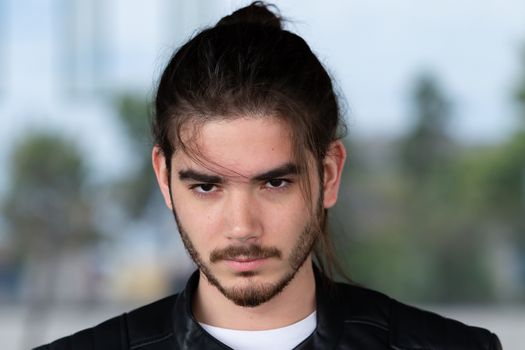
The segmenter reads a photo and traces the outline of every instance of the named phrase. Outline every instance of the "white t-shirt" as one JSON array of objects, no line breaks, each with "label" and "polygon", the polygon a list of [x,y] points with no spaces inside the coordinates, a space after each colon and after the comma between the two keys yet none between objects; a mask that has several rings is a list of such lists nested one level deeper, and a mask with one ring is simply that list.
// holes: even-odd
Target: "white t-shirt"
[{"label": "white t-shirt", "polygon": [[265,350],[269,349],[276,350],[288,350],[292,349],[312,334],[316,327],[316,312],[314,312],[302,320],[288,326],[269,330],[255,331],[236,330],[217,327],[201,323],[200,324],[208,333],[221,342],[236,350]]}]

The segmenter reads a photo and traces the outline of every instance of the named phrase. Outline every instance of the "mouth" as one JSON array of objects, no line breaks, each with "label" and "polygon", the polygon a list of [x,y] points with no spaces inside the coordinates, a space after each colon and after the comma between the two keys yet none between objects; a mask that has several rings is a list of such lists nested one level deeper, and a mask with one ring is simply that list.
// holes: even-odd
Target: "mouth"
[{"label": "mouth", "polygon": [[256,258],[236,257],[236,258],[224,260],[227,265],[233,270],[237,272],[245,272],[257,270],[259,268],[269,259],[267,258]]}]

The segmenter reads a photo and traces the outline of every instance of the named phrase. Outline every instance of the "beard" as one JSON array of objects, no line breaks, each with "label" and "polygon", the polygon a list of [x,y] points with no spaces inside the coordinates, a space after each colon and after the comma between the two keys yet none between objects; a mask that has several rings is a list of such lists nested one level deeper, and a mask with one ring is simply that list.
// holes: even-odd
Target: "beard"
[{"label": "beard", "polygon": [[[290,254],[287,260],[289,267],[288,272],[275,282],[271,283],[252,283],[248,286],[242,286],[226,287],[221,283],[208,264],[205,263],[190,238],[190,235],[184,228],[176,213],[174,204],[172,199],[172,205],[174,217],[183,243],[188,253],[194,262],[207,279],[211,285],[215,287],[228,299],[238,306],[249,307],[256,307],[270,300],[283,291],[286,286],[291,282],[314,248],[318,235],[319,231],[313,228],[318,226],[314,224],[315,216],[306,224],[294,245]],[[223,249],[213,250],[210,254],[209,260],[212,264],[224,260],[233,259],[240,256],[251,259],[272,258],[282,259],[282,254],[280,250],[275,247],[265,247],[255,244],[238,246],[230,246]],[[258,274],[252,270],[238,273],[239,276],[249,278]],[[318,206],[316,216],[320,215]]]}]

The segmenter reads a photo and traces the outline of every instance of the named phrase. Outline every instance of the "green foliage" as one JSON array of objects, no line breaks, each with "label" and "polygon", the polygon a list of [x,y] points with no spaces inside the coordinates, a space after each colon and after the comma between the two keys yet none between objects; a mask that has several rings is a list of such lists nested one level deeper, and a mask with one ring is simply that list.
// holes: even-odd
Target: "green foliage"
[{"label": "green foliage", "polygon": [[43,133],[38,135],[38,133],[29,136],[17,147],[12,158],[14,166],[10,167],[11,173],[10,179],[13,179],[13,186],[19,190],[27,190],[31,192],[36,190],[53,188],[70,191],[78,191],[78,187],[84,182],[85,172],[84,165],[78,152],[72,144],[68,141],[59,139],[57,136]]},{"label": "green foliage", "polygon": [[115,98],[115,104],[118,118],[120,121],[130,141],[135,148],[135,152],[146,153],[149,160],[149,147],[151,144],[150,138],[149,117],[150,114],[148,101],[143,95],[123,94]]},{"label": "green foliage", "polygon": [[414,88],[412,104],[413,104],[413,114],[414,125],[408,136],[404,140],[401,152],[401,161],[409,176],[416,181],[423,181],[446,164],[450,153],[450,139],[447,134],[447,124],[450,118],[450,104],[440,89],[436,80],[431,74],[425,74],[418,79]]},{"label": "green foliage", "polygon": [[364,239],[354,239],[348,242],[347,264],[352,277],[355,281],[404,299],[419,300],[424,292],[428,277],[428,263],[424,254],[407,237],[405,233],[392,230],[388,232],[368,232],[369,236]]},{"label": "green foliage", "polygon": [[72,142],[50,133],[36,132],[26,136],[13,152],[10,170],[12,183],[3,208],[5,218],[10,230],[16,256],[23,262],[36,253],[58,254],[65,247],[78,247],[89,244],[98,238],[99,234],[92,217],[92,205],[83,192],[87,187],[85,165],[80,153]]},{"label": "green foliage", "polygon": [[519,111],[520,123],[521,131],[525,133],[525,44],[522,49],[521,56],[522,65],[521,74],[521,79],[518,86],[516,88],[516,92],[515,96],[516,98],[516,102],[520,110]]},{"label": "green foliage", "polygon": [[144,215],[147,208],[153,198],[159,199],[153,196],[158,194],[156,182],[151,165],[151,142],[148,122],[149,120],[149,106],[146,98],[142,95],[124,94],[115,98],[115,104],[118,118],[134,151],[136,172],[127,174],[118,184],[114,184],[112,188],[119,203],[132,218],[139,218]]},{"label": "green foliage", "polygon": [[518,218],[524,212],[525,186],[525,133],[519,132],[514,135],[508,142],[498,147],[493,148],[490,152],[479,153],[472,156],[470,167],[471,167],[469,176],[475,177],[478,188],[478,196],[483,214],[502,221],[512,220]]}]

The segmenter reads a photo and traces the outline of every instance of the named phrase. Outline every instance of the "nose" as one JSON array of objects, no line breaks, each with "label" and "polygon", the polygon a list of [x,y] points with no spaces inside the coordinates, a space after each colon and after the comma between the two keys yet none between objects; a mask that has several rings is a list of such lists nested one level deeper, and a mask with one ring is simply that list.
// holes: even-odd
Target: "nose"
[{"label": "nose", "polygon": [[225,228],[225,236],[229,239],[238,241],[242,243],[255,242],[258,240],[262,232],[262,227],[260,221],[260,214],[256,199],[254,197],[249,191],[241,190],[237,191],[232,191],[226,201],[226,207],[224,211],[226,227]]}]

